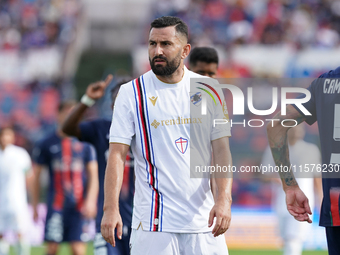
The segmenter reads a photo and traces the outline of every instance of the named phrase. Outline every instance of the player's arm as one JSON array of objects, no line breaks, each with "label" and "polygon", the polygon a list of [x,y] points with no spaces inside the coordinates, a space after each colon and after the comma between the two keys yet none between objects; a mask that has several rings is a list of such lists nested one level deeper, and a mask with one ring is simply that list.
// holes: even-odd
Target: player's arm
[{"label": "player's arm", "polygon": [[23,172],[24,170],[25,179],[26,189],[31,199],[32,199],[32,193],[34,178],[34,172],[32,167],[32,163],[30,155],[28,154],[26,150],[25,150],[23,154],[22,162],[24,163]]},{"label": "player's arm", "polygon": [[99,190],[98,169],[98,164],[96,160],[90,160],[86,165],[87,176],[88,176],[87,190],[85,202],[82,213],[85,217],[90,219],[95,217],[97,212],[97,201]]},{"label": "player's arm", "polygon": [[286,109],[286,116],[282,116],[280,111],[273,119],[275,119],[278,121],[273,121],[267,124],[267,131],[268,139],[272,154],[276,165],[286,167],[290,170],[288,171],[280,171],[279,174],[282,182],[283,188],[286,194],[286,200],[287,208],[290,214],[294,216],[294,218],[300,221],[307,221],[311,224],[311,221],[308,214],[312,214],[308,203],[308,199],[301,190],[298,185],[295,178],[294,174],[291,170],[289,156],[288,144],[287,137],[287,133],[290,128],[286,126],[292,126],[296,123],[292,121],[290,123],[286,120],[285,126],[281,125],[281,121],[285,119],[293,119],[299,124],[305,120],[305,117],[295,109],[292,105],[288,105]]},{"label": "player's arm", "polygon": [[62,130],[65,134],[79,138],[81,138],[81,133],[79,125],[82,118],[87,108],[93,105],[95,101],[99,99],[105,94],[105,90],[107,86],[111,83],[113,76],[109,74],[104,81],[100,81],[93,83],[88,86],[85,94],[82,98],[80,103],[78,103],[67,117],[62,126]]},{"label": "player's arm", "polygon": [[[322,202],[323,195],[322,182],[322,178],[321,173],[315,172],[314,179],[314,189],[315,201],[315,205],[320,209]],[[311,158],[313,158],[312,161],[316,166],[322,164],[321,155],[319,148],[315,145],[314,146],[315,150],[314,154],[312,154]]]},{"label": "player's arm", "polygon": [[32,184],[33,182],[32,189],[32,199],[33,213],[33,217],[34,221],[37,221],[38,219],[38,214],[37,207],[39,203],[40,191],[40,176],[43,169],[43,165],[38,164],[34,164],[33,170],[34,172],[33,179]]},{"label": "player's arm", "polygon": [[32,168],[33,167],[29,168],[25,173],[25,175],[26,183],[27,187],[31,187],[33,185],[34,177],[34,172]]},{"label": "player's arm", "polygon": [[213,193],[214,202],[216,202],[216,193],[217,195],[216,187],[216,183],[215,178],[211,178],[210,180],[210,184],[212,195]]},{"label": "player's arm", "polygon": [[128,150],[129,150],[129,145],[117,143],[110,143],[109,153],[104,183],[104,213],[101,224],[101,232],[105,240],[113,246],[115,246],[115,238],[114,236],[115,230],[117,227],[117,236],[120,240],[122,236],[122,220],[119,211],[119,196],[123,180],[124,164]]},{"label": "player's arm", "polygon": [[[216,222],[214,228],[212,232],[215,237],[226,232],[229,227],[231,218],[231,208],[232,198],[231,194],[232,184],[232,172],[228,173],[223,173],[223,176],[218,176],[217,174],[213,176],[215,185],[215,192],[214,196],[215,204],[210,212],[209,219],[209,228],[213,223],[214,217],[216,217]],[[213,159],[214,164],[223,167],[223,166],[227,167],[232,166],[232,159],[230,150],[229,145],[229,137],[224,137],[212,141]]]},{"label": "player's arm", "polygon": [[321,176],[319,177],[315,177],[314,180],[314,188],[316,197],[315,201],[316,201],[317,208],[320,208],[321,206],[323,195],[322,184],[322,180]]},{"label": "player's arm", "polygon": [[[275,166],[270,147],[268,146],[264,152],[262,157],[261,164],[263,166]],[[266,182],[273,182],[279,185],[280,183],[281,185],[281,181],[276,174],[276,173],[271,172],[267,172],[263,174],[263,181]]]},{"label": "player's arm", "polygon": [[34,181],[34,172],[32,166],[26,171],[25,172],[25,178],[26,188],[29,195],[32,200],[33,193]]}]

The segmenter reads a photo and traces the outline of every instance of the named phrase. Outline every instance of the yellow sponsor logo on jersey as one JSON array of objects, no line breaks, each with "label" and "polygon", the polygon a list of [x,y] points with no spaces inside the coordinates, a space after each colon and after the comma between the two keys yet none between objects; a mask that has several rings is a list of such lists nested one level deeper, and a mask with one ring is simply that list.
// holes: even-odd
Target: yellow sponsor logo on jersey
[{"label": "yellow sponsor logo on jersey", "polygon": [[159,97],[155,97],[153,96],[148,98],[150,99],[150,100],[153,105],[154,107],[156,103],[156,102],[158,98]]},{"label": "yellow sponsor logo on jersey", "polygon": [[161,124],[156,120],[154,120],[151,125],[156,129],[157,129],[157,127]]},{"label": "yellow sponsor logo on jersey", "polygon": [[166,126],[177,125],[194,124],[202,124],[202,118],[190,118],[178,117],[177,119],[159,120],[161,121],[154,120],[151,124],[156,130],[158,127],[159,126]]}]

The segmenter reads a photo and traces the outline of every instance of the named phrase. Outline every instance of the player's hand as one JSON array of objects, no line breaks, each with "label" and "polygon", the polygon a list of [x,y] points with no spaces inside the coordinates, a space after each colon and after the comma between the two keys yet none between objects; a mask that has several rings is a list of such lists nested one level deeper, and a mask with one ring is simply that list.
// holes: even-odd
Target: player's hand
[{"label": "player's hand", "polygon": [[105,81],[98,81],[89,85],[87,88],[86,93],[86,95],[95,100],[99,99],[105,94],[105,90],[107,87],[111,82],[113,78],[113,74],[112,76],[111,74],[106,77]]},{"label": "player's hand", "polygon": [[231,217],[231,201],[230,201],[226,199],[218,199],[210,212],[208,225],[210,228],[213,224],[215,216],[216,218],[215,225],[212,231],[212,234],[216,237],[220,235],[225,233],[228,229],[230,225]]},{"label": "player's hand", "polygon": [[37,211],[37,206],[33,206],[33,218],[34,222],[37,222],[39,218],[38,209]]},{"label": "player's hand", "polygon": [[101,223],[101,232],[104,239],[114,247],[115,247],[115,230],[117,227],[117,235],[118,239],[122,239],[122,229],[123,225],[119,210],[105,210],[104,213]]},{"label": "player's hand", "polygon": [[286,197],[286,203],[288,212],[297,220],[300,221],[307,221],[308,223],[312,223],[312,221],[309,216],[310,215],[312,214],[308,201],[308,199],[299,187],[298,185],[291,187],[285,189]]},{"label": "player's hand", "polygon": [[95,217],[97,213],[97,210],[96,201],[93,201],[89,199],[86,199],[84,204],[82,208],[81,207],[81,212],[83,216],[87,219],[90,219]]}]

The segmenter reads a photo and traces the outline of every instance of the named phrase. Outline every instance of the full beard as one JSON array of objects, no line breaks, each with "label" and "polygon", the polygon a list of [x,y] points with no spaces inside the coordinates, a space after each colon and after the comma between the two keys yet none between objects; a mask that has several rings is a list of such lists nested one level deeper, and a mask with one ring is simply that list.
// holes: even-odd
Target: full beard
[{"label": "full beard", "polygon": [[[163,76],[170,76],[177,70],[181,63],[181,59],[180,52],[175,58],[170,61],[168,61],[165,57],[159,56],[154,57],[152,61],[149,57],[149,59],[150,65],[152,70],[156,75]],[[156,58],[164,60],[166,63],[166,65],[165,66],[157,65],[154,63]]]}]

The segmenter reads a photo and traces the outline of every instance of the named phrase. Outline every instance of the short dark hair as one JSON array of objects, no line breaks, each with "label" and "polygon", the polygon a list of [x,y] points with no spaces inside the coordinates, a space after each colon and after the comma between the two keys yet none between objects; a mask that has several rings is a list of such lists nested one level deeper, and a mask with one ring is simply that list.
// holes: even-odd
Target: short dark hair
[{"label": "short dark hair", "polygon": [[191,50],[190,56],[189,59],[190,65],[195,66],[196,66],[197,62],[199,61],[204,62],[210,64],[210,63],[214,63],[218,64],[219,62],[217,51],[213,48],[209,47],[195,47],[195,48]]},{"label": "short dark hair", "polygon": [[186,38],[188,40],[189,38],[188,27],[185,22],[180,19],[180,18],[172,16],[162,16],[162,17],[155,19],[151,24],[150,30],[153,28],[162,28],[171,26],[175,26],[176,32],[183,34]]}]

